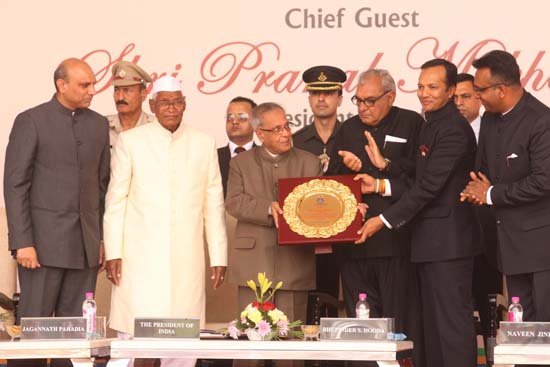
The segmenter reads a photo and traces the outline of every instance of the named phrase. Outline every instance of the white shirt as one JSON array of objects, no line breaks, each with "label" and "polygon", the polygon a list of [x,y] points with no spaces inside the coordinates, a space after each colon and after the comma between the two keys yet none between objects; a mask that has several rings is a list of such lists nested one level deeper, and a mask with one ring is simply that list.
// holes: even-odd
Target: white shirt
[{"label": "white shirt", "polygon": [[[236,148],[240,146],[236,144],[231,141],[229,141],[229,148],[231,156],[231,158],[235,157],[237,154],[235,151]],[[245,150],[250,150],[253,146],[254,141],[252,139],[251,141],[242,146]]]},{"label": "white shirt", "polygon": [[480,127],[481,117],[479,114],[476,119],[473,120],[470,124],[470,125],[473,130],[475,135],[476,141],[477,143],[479,140],[479,135]]}]

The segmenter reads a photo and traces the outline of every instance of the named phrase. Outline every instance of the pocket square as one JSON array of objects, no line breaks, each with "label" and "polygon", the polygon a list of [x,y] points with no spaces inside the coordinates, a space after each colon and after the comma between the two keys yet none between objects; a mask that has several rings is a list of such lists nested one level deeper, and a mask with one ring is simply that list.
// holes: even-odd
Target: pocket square
[{"label": "pocket square", "polygon": [[518,158],[518,155],[514,153],[510,154],[510,155],[506,157],[506,163],[509,168],[510,166],[510,159],[513,159]]},{"label": "pocket square", "polygon": [[387,142],[402,143],[406,143],[407,141],[407,139],[390,135],[386,135],[385,138],[384,143],[384,147],[385,147]]}]

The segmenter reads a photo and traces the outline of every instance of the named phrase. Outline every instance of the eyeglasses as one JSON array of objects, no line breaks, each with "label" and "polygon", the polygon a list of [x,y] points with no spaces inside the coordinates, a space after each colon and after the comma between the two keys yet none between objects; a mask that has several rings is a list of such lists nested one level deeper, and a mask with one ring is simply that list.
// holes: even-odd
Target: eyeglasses
[{"label": "eyeglasses", "polygon": [[235,120],[239,122],[240,123],[248,121],[249,117],[249,114],[244,112],[241,112],[237,113],[230,113],[226,115],[226,121],[230,123],[236,122],[235,121]]},{"label": "eyeglasses", "polygon": [[359,98],[355,95],[351,97],[351,102],[355,105],[359,106],[362,104],[366,106],[367,107],[373,107],[376,103],[379,100],[384,96],[390,92],[392,90],[388,90],[384,92],[384,93],[377,97],[372,97],[364,99]]},{"label": "eyeglasses", "polygon": [[183,99],[179,99],[171,101],[165,100],[161,100],[156,102],[156,106],[160,109],[164,110],[169,108],[171,106],[178,110],[183,108],[186,104],[186,100],[184,97]]},{"label": "eyeglasses", "polygon": [[474,85],[474,87],[473,88],[476,93],[482,93],[491,88],[494,88],[500,86],[505,86],[508,84],[504,83],[496,83],[485,87],[479,87]]},{"label": "eyeglasses", "polygon": [[274,128],[270,129],[258,128],[258,130],[269,132],[276,134],[281,134],[284,132],[282,131],[290,132],[291,130],[291,126],[288,122],[284,125],[278,126]]}]

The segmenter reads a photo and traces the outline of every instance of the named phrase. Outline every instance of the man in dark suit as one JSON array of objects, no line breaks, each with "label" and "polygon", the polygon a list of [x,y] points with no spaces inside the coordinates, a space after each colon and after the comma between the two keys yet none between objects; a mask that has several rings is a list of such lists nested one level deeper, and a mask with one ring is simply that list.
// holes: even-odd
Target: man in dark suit
[{"label": "man in dark suit", "polygon": [[482,119],[478,154],[476,161],[477,174],[471,173],[471,181],[463,192],[463,199],[482,205],[489,205],[495,214],[498,240],[498,265],[506,276],[509,297],[518,296],[524,310],[523,321],[550,321],[550,253],[548,243],[550,235],[550,109],[524,90],[521,84],[519,67],[513,56],[505,51],[495,50],[474,61],[473,65],[477,68],[474,84],[486,111]]},{"label": "man in dark suit", "polygon": [[[376,216],[398,199],[407,188],[414,176],[414,164],[418,135],[424,120],[418,113],[397,107],[393,105],[396,97],[396,86],[393,78],[387,70],[379,69],[370,69],[360,75],[358,85],[352,100],[357,106],[358,114],[344,122],[336,139],[329,173],[340,174],[362,173],[362,177],[370,182],[369,189],[362,195],[362,201],[368,205],[367,218]],[[366,293],[370,309],[371,317],[394,317],[396,331],[405,333],[415,341],[415,352],[421,351],[419,336],[420,331],[418,314],[419,310],[413,307],[419,300],[418,290],[410,260],[410,234],[407,228],[401,231],[382,230],[370,239],[367,246],[341,245],[335,247],[335,253],[340,256],[344,301],[348,317],[355,317],[355,307],[359,293]],[[422,365],[420,354],[415,356],[415,365]],[[417,313],[407,319],[410,310]],[[368,146],[370,154],[364,149]]]},{"label": "man in dark suit", "polygon": [[[104,199],[109,179],[110,155],[108,122],[105,118],[88,108],[95,93],[95,76],[88,64],[78,59],[67,59],[60,64],[54,73],[56,92],[50,101],[19,114],[14,122],[7,147],[4,174],[4,195],[9,233],[9,248],[17,259],[21,296],[18,316],[24,317],[81,316],[85,292],[94,291],[99,267],[103,262],[102,229],[102,218],[104,210]],[[54,360],[53,365],[71,365],[68,360]],[[45,365],[46,361],[30,361],[30,366]]]},{"label": "man in dark suit", "polygon": [[[416,156],[416,178],[410,189],[394,204],[375,217],[369,219],[361,229],[361,242],[385,227],[398,230],[409,222],[412,236],[411,247],[411,260],[416,263],[419,275],[427,363],[427,367],[476,367],[476,341],[472,315],[473,311],[471,286],[472,282],[473,256],[479,253],[479,228],[475,216],[474,208],[460,202],[460,192],[467,181],[469,172],[473,166],[476,147],[475,136],[467,121],[460,113],[452,101],[456,83],[456,65],[442,59],[434,59],[422,64],[418,85],[418,97],[426,114],[426,122],[421,129]],[[363,187],[367,184],[363,179]]]},{"label": "man in dark suit", "polygon": [[227,184],[229,169],[229,165],[230,159],[242,152],[250,149],[255,145],[253,140],[254,132],[251,123],[252,110],[256,107],[256,103],[252,100],[248,98],[239,96],[232,99],[227,107],[226,118],[226,131],[229,141],[228,145],[217,149],[219,165],[222,179],[223,190],[225,199],[227,192]]},{"label": "man in dark suit", "polygon": [[[482,234],[483,253],[477,255],[474,259],[474,263],[473,282],[472,286],[474,301],[474,309],[478,310],[485,341],[485,345],[487,345],[486,337],[489,333],[490,322],[488,296],[490,294],[502,294],[502,274],[498,271],[496,251],[497,244],[495,219],[490,207],[480,207],[477,210],[481,226]],[[457,75],[457,86],[454,96],[454,101],[459,111],[468,120],[478,140],[481,122],[480,109],[482,105],[479,97],[474,90],[474,79],[473,75],[462,73]]]}]

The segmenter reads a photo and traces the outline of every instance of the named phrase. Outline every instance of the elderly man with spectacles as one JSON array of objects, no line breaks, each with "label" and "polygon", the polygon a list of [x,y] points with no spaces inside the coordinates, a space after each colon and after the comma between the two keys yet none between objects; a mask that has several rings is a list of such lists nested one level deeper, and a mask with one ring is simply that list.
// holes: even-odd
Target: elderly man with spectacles
[{"label": "elderly man with spectacles", "polygon": [[225,203],[227,211],[238,220],[235,238],[230,249],[228,273],[229,281],[239,285],[238,296],[239,308],[243,309],[256,298],[247,285],[247,280],[256,278],[259,272],[265,272],[268,278],[283,281],[283,287],[276,293],[274,301],[279,309],[283,310],[291,320],[306,320],[307,291],[315,288],[315,261],[314,248],[310,246],[278,246],[277,228],[282,211],[278,203],[278,179],[285,178],[318,176],[322,174],[322,169],[319,159],[313,154],[293,147],[291,129],[283,108],[276,103],[262,103],[254,109],[252,115],[252,125],[262,145],[240,154],[230,161],[227,197]]},{"label": "elderly man with spectacles", "polygon": [[[338,153],[334,155],[328,173],[337,174],[359,173],[363,179],[363,202],[369,206],[366,219],[377,216],[399,198],[407,189],[414,175],[415,157],[417,150],[417,140],[423,120],[419,113],[393,106],[396,96],[396,88],[394,80],[387,70],[380,69],[371,69],[361,74],[356,91],[351,100],[357,107],[358,114],[344,122],[334,147]],[[410,245],[410,233],[406,228],[398,232],[385,229],[371,238],[365,246],[336,246],[335,250],[341,261],[342,286],[347,317],[355,317],[355,307],[359,293],[367,293],[370,307],[371,317],[394,317],[396,331],[405,333],[415,341],[415,365],[423,365],[420,344],[420,325],[418,317],[410,317],[408,312],[419,312],[416,307],[419,303],[413,268],[409,259]]]},{"label": "elderly man with spectacles", "polygon": [[[182,122],[186,101],[180,82],[170,75],[155,80],[149,105],[156,117],[155,121],[121,133],[115,147],[112,162],[112,175],[106,198],[106,208],[104,223],[107,275],[113,284],[110,326],[119,332],[120,337],[127,338],[134,334],[134,317],[199,318],[203,328],[205,317],[205,248],[203,238],[207,239],[211,270],[212,285],[215,289],[223,283],[227,261],[227,243],[221,182],[214,139]],[[161,366],[194,366],[195,361],[162,359]]]}]

